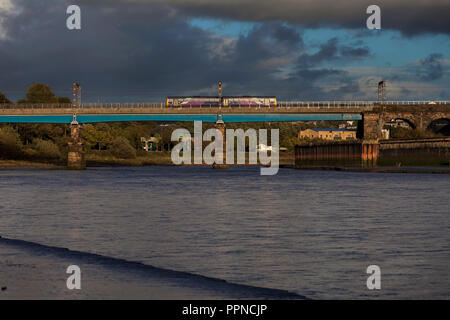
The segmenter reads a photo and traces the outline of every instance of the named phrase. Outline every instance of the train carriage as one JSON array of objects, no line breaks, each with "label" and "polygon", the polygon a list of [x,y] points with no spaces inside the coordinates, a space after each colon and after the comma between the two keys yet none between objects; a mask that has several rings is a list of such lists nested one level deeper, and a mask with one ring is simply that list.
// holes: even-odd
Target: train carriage
[{"label": "train carriage", "polygon": [[[243,96],[239,97],[222,97],[222,105],[225,107],[277,107],[277,101],[276,97],[270,96],[271,97],[257,96]],[[219,97],[208,97],[204,96],[202,97],[167,97],[166,102],[166,107],[198,107],[219,106]]]},{"label": "train carriage", "polygon": [[166,107],[189,107],[193,106],[197,107],[216,106],[220,105],[219,104],[219,98],[217,97],[167,97],[166,102]]},{"label": "train carriage", "polygon": [[224,97],[223,100],[223,106],[229,106],[234,107],[239,106],[243,106],[247,107],[252,106],[258,107],[256,106],[271,107],[275,107],[277,106],[277,102],[276,97],[253,96],[245,96],[241,97]]}]

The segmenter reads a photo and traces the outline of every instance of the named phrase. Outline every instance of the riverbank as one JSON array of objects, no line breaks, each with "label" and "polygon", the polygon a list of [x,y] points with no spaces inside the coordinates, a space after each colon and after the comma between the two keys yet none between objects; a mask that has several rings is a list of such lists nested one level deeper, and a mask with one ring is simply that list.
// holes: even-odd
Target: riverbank
[{"label": "riverbank", "polygon": [[331,171],[354,172],[380,173],[402,173],[425,174],[450,174],[450,167],[355,167],[333,166],[284,166],[284,168],[290,168],[300,170],[314,170]]},{"label": "riverbank", "polygon": [[26,168],[47,169],[65,169],[65,166],[52,163],[43,162],[39,162],[20,160],[0,160],[0,169],[17,168]]},{"label": "riverbank", "polygon": [[116,158],[112,156],[100,156],[97,154],[90,154],[86,155],[86,164],[88,167],[105,166],[135,166],[158,165],[163,165],[167,166],[174,165],[171,159],[170,153],[166,152],[155,152],[141,156],[137,156],[136,158],[128,159],[122,159]]},{"label": "riverbank", "polygon": [[[120,166],[151,166],[155,165],[168,166],[176,166],[172,161],[170,152],[152,152],[144,155],[141,155],[131,159],[122,159],[116,158],[110,155],[102,155],[98,153],[90,154],[86,154],[86,163],[87,167],[101,167],[105,166],[109,167]],[[0,168],[29,168],[52,169],[66,169],[65,165],[56,163],[25,160],[0,160]],[[291,152],[287,152],[280,155],[280,165],[292,165],[294,162],[294,154]],[[248,153],[246,153],[246,163],[248,163]],[[201,165],[195,165],[198,166],[210,166],[206,164]]]}]

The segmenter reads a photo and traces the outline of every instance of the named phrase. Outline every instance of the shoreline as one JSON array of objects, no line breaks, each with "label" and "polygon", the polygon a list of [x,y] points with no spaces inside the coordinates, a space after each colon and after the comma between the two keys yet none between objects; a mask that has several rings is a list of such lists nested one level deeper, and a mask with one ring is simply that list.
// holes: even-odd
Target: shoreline
[{"label": "shoreline", "polygon": [[289,167],[287,166],[283,167],[298,170],[310,170],[331,171],[352,172],[375,173],[394,173],[433,174],[450,174],[450,167],[427,167],[415,166],[393,167],[352,167],[330,166],[306,166],[298,167],[294,165]]},{"label": "shoreline", "polygon": [[[280,169],[311,170],[328,171],[378,173],[402,173],[425,174],[450,174],[450,167],[438,166],[434,167],[424,166],[413,166],[393,167],[389,166],[367,167],[324,166],[296,166],[292,163],[282,163],[280,165]],[[153,161],[136,161],[124,159],[117,159],[113,160],[87,160],[87,168],[106,167],[121,167],[130,166],[134,167],[149,166],[167,166],[202,167],[210,167],[210,165],[204,164],[176,165],[170,162],[162,161],[155,162]],[[53,163],[27,161],[23,160],[0,160],[0,170],[5,169],[38,169],[61,170],[68,170],[66,166]],[[240,166],[256,166],[260,164],[238,164],[234,165],[229,165],[229,167]]]},{"label": "shoreline", "polygon": [[42,162],[38,162],[23,160],[0,160],[0,169],[66,169],[66,166],[52,163]]}]

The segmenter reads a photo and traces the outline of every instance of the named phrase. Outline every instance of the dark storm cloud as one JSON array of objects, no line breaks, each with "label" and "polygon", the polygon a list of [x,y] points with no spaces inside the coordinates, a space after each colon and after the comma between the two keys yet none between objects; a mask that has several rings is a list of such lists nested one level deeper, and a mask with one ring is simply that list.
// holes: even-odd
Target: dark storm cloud
[{"label": "dark storm cloud", "polygon": [[440,60],[443,58],[443,54],[434,53],[423,59],[420,60],[420,64],[421,68],[418,72],[420,79],[426,81],[431,81],[436,80],[442,78],[443,74],[443,68]]},{"label": "dark storm cloud", "polygon": [[370,54],[370,50],[364,46],[352,47],[345,45],[341,45],[338,38],[335,37],[330,39],[325,43],[321,44],[318,51],[313,54],[306,54],[308,53],[301,54],[298,60],[298,64],[303,67],[313,65],[320,64],[324,62],[334,62],[339,61],[343,62],[348,61],[353,61],[357,59],[367,58]]},{"label": "dark storm cloud", "polygon": [[0,42],[0,67],[4,72],[0,73],[0,86],[5,87],[25,87],[36,80],[48,83],[55,87],[70,86],[72,79],[82,81],[88,95],[97,96],[92,90],[101,90],[99,96],[105,92],[112,92],[122,89],[130,95],[141,92],[161,92],[171,88],[175,91],[188,83],[193,87],[200,85],[201,73],[207,70],[211,61],[208,57],[209,46],[220,45],[220,39],[205,31],[190,26],[167,6],[119,6],[106,8],[85,6],[82,11],[82,31],[67,31],[65,10],[68,2],[52,0],[43,2],[15,1],[23,10],[17,17],[8,19],[4,25],[12,40]]},{"label": "dark storm cloud", "polygon": [[[380,0],[376,1],[368,0],[348,0],[344,1],[330,0],[230,0],[223,1],[211,0],[97,0],[96,3],[100,5],[108,5],[114,3],[134,4],[139,3],[163,3],[168,4],[180,11],[193,16],[223,18],[241,21],[281,21],[303,25],[309,27],[331,26],[356,29],[365,29],[367,16],[366,10],[369,5],[375,4],[380,6],[382,14],[382,28],[398,30],[407,35],[412,35],[424,33],[450,33],[450,19],[448,19],[450,4],[448,0],[413,1],[409,0]],[[93,1],[81,0],[87,3]]]},{"label": "dark storm cloud", "polygon": [[99,99],[112,101],[157,100],[171,94],[213,94],[218,80],[224,81],[226,94],[274,94],[283,97],[301,98],[328,97],[339,92],[328,91],[324,92],[321,87],[327,81],[349,84],[349,88],[355,89],[354,84],[344,71],[321,66],[321,64],[338,60],[342,62],[369,54],[363,46],[352,48],[341,45],[336,38],[321,45],[317,53],[308,53],[301,34],[294,27],[278,22],[269,22],[258,24],[246,34],[235,39],[222,37],[189,24],[185,15],[171,6],[163,4],[136,4],[129,6],[120,3],[114,6],[82,5],[82,31],[67,31],[65,10],[70,2],[57,0],[35,1],[15,0],[16,7],[21,9],[16,15],[8,17],[2,24],[8,35],[8,40],[0,40],[0,89],[16,99],[22,97],[27,87],[32,83],[38,81],[50,84],[61,95],[70,95],[71,82],[75,80],[82,82],[85,99],[93,101]]}]

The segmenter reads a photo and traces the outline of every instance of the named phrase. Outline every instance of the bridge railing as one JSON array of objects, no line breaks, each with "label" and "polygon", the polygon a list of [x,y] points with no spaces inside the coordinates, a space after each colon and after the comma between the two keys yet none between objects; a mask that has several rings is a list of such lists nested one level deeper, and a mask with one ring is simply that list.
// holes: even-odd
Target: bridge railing
[{"label": "bridge railing", "polygon": [[[369,108],[375,105],[438,105],[450,105],[450,101],[387,101],[383,102],[371,101],[279,101],[276,107],[264,105],[255,105],[251,106],[247,105],[243,105],[223,106],[224,109],[229,108],[245,108],[249,107],[264,108],[289,108],[293,107],[310,108]],[[134,103],[136,102],[124,103],[95,102],[93,103],[82,103],[80,108],[109,108],[113,109],[128,108],[164,108],[166,107],[164,102],[148,102]],[[73,108],[72,104],[68,103],[41,104],[21,103],[19,104],[0,104],[0,109],[59,109],[69,109]],[[200,106],[173,106],[169,108],[196,108]],[[210,104],[212,105],[202,105],[203,108],[217,108],[217,105]]]},{"label": "bridge railing", "polygon": [[291,107],[315,108],[335,108],[350,107],[348,108],[357,107],[374,107],[374,101],[278,101],[278,107],[290,108]]},{"label": "bridge railing", "polygon": [[375,102],[375,104],[386,105],[432,105],[436,104],[443,105],[449,105],[450,103],[450,101],[387,101],[383,102]]},{"label": "bridge railing", "polygon": [[[99,103],[82,103],[80,108],[161,108],[165,107],[165,103],[161,102],[130,103],[117,103],[101,102]],[[52,109],[59,109],[57,108],[66,109],[72,109],[73,105],[69,103],[22,103],[18,104],[0,104],[0,109],[45,109],[43,108]]]}]

